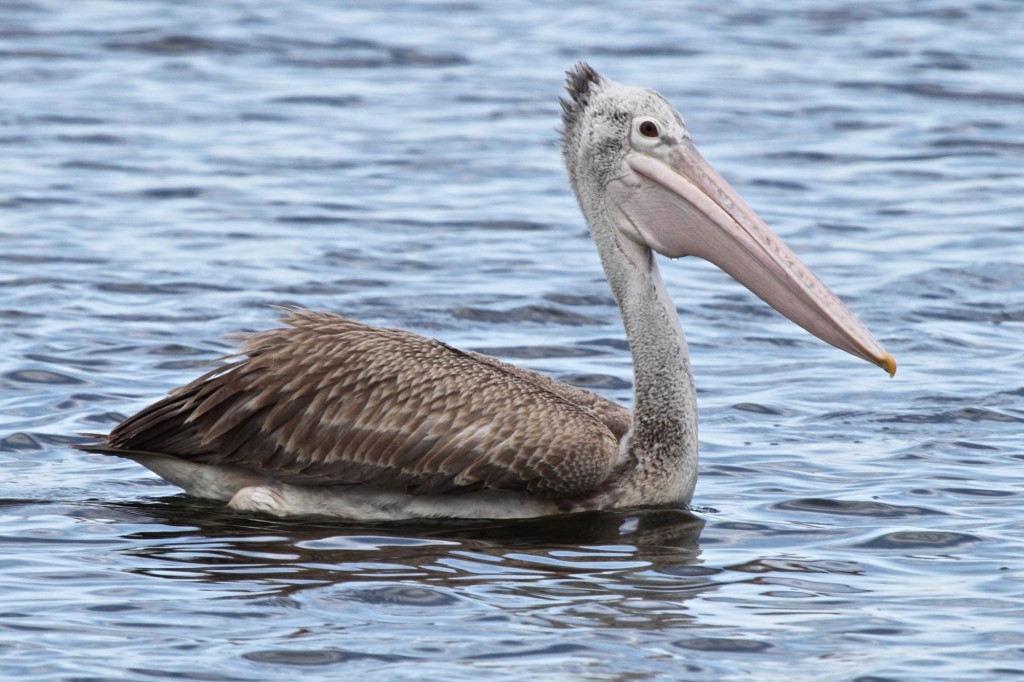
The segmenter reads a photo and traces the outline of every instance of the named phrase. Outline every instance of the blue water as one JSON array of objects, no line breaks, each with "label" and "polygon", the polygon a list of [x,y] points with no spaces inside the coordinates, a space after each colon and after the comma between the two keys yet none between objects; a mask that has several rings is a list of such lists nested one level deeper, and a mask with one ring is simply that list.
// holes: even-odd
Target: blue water
[{"label": "blue water", "polygon": [[[332,3],[23,0],[0,4],[0,663],[4,679],[63,680],[424,680],[1009,680],[1024,677],[1024,444],[1024,2],[880,2],[678,2]],[[224,335],[274,325],[273,304],[300,304],[413,330],[522,364],[629,403],[631,372],[620,321],[561,169],[556,130],[562,72],[581,57],[616,80],[655,87],[680,107],[701,151],[868,325],[901,363],[895,379],[808,336],[710,266],[687,259],[662,266],[690,341],[701,406],[702,460],[694,513],[599,514],[531,522],[367,525],[254,518],[186,497],[133,463],[74,451],[80,431],[103,432],[233,348]]]}]

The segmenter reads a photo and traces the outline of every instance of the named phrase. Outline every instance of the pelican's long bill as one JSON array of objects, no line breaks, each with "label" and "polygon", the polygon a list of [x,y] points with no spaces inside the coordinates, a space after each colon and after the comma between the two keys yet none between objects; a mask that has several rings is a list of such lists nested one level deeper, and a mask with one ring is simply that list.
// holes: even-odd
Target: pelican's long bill
[{"label": "pelican's long bill", "polygon": [[672,258],[693,255],[714,263],[787,318],[829,344],[878,365],[893,375],[897,369],[894,357],[883,349],[861,322],[771,230],[699,153],[690,140],[661,139],[661,144],[650,150],[628,152],[622,174],[607,187],[613,210],[626,233],[641,240],[658,253]]}]

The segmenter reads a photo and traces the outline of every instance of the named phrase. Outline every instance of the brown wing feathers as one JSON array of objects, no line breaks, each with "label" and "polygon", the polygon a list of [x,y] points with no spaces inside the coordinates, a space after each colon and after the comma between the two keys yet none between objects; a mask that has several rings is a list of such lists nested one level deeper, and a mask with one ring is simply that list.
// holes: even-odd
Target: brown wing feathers
[{"label": "brown wing feathers", "polygon": [[487,357],[458,351],[441,343],[398,330],[369,327],[332,314],[294,310],[284,319],[289,326],[255,334],[245,342],[243,357],[196,380],[120,424],[109,436],[106,450],[161,453],[210,464],[234,464],[260,471],[283,481],[308,485],[361,484],[404,489],[415,494],[462,492],[484,488],[528,491],[547,496],[571,496],[595,488],[612,472],[620,438],[629,427],[629,412],[595,395]]}]

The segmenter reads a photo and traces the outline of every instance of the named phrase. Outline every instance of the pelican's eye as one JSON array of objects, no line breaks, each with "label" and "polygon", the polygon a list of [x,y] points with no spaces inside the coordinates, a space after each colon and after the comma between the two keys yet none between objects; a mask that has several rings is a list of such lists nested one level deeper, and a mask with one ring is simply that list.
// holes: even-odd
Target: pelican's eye
[{"label": "pelican's eye", "polygon": [[660,131],[658,126],[654,121],[647,119],[639,123],[638,129],[641,135],[648,138],[658,138],[660,135]]}]

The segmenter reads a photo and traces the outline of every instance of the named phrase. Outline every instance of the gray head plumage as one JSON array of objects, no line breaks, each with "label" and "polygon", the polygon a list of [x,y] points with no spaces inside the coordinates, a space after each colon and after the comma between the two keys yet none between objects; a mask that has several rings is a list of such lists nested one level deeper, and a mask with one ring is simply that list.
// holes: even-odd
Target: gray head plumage
[{"label": "gray head plumage", "polygon": [[662,96],[653,90],[620,84],[600,74],[585,62],[581,61],[567,71],[565,89],[569,96],[559,98],[562,109],[561,134],[564,160],[573,189],[579,196],[580,184],[586,175],[596,183],[608,180],[617,174],[619,164],[630,146],[629,139],[632,122],[642,116],[652,116],[672,125],[680,138],[688,137],[682,120],[678,113]]},{"label": "gray head plumage", "polygon": [[[570,184],[578,196],[579,170],[595,171],[608,164],[601,162],[594,164],[593,154],[601,145],[594,145],[596,137],[605,131],[603,126],[594,127],[596,110],[600,110],[601,115],[608,113],[610,102],[601,102],[600,94],[613,83],[600,74],[585,62],[581,61],[567,71],[565,89],[569,96],[559,98],[562,111],[561,124],[561,135],[563,158],[569,173]],[[600,157],[608,157],[608,153],[599,153]],[[583,159],[580,155],[592,158]]]}]

